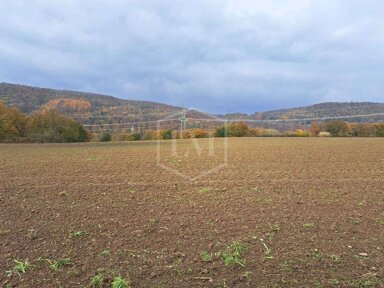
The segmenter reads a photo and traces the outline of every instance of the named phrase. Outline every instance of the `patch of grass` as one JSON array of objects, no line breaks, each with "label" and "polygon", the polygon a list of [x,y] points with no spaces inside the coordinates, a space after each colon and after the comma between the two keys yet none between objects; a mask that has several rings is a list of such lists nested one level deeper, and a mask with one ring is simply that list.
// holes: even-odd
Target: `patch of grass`
[{"label": "patch of grass", "polygon": [[276,225],[270,226],[270,229],[268,233],[267,234],[267,235],[270,241],[271,240],[275,237],[275,235],[280,231],[280,227],[277,223]]},{"label": "patch of grass", "polygon": [[98,159],[94,157],[91,157],[84,160],[89,161],[95,161]]},{"label": "patch of grass", "polygon": [[320,253],[318,249],[314,249],[314,250],[311,254],[314,258],[318,259],[322,259],[323,257],[324,256]]},{"label": "patch of grass", "polygon": [[329,284],[334,285],[340,285],[340,283],[338,279],[330,279],[329,282]]},{"label": "patch of grass", "polygon": [[12,270],[8,271],[6,271],[6,273],[8,277],[12,276],[13,273],[18,273],[16,274],[23,273],[24,273],[31,268],[32,268],[32,264],[29,263],[28,260],[22,261],[14,260],[15,264],[16,263]]},{"label": "patch of grass", "polygon": [[288,261],[284,261],[284,262],[280,264],[280,268],[282,271],[286,271],[291,272],[292,270],[292,269]]},{"label": "patch of grass", "polygon": [[196,191],[202,194],[211,192],[213,190],[209,187],[204,187],[200,188]]},{"label": "patch of grass", "polygon": [[313,223],[307,223],[303,224],[303,227],[306,228],[314,228],[315,226],[315,224]]},{"label": "patch of grass", "polygon": [[350,286],[350,287],[363,288],[374,288],[378,284],[377,281],[369,279],[359,279],[361,280],[357,280],[351,281]]},{"label": "patch of grass", "polygon": [[37,239],[38,238],[37,231],[33,229],[29,229],[27,233],[27,237],[31,240]]},{"label": "patch of grass", "polygon": [[377,218],[374,220],[376,224],[383,225],[384,225],[384,217],[383,219],[379,218]]},{"label": "patch of grass", "polygon": [[49,268],[54,271],[58,271],[62,269],[64,266],[68,266],[72,264],[72,262],[70,258],[64,258],[66,259],[51,260],[47,259],[47,261],[49,264]]},{"label": "patch of grass", "polygon": [[246,261],[243,257],[244,253],[247,251],[247,247],[243,244],[239,242],[235,241],[231,244],[232,245],[227,246],[226,250],[220,254],[222,257],[226,266],[235,265],[239,265],[243,267],[245,267],[245,263]]},{"label": "patch of grass", "polygon": [[100,255],[105,257],[110,255],[110,253],[111,253],[109,249],[107,249],[103,250],[100,254]]},{"label": "patch of grass", "polygon": [[322,282],[316,281],[314,283],[314,287],[317,288],[323,288],[324,286],[320,283]]},{"label": "patch of grass", "polygon": [[123,278],[119,276],[114,278],[112,283],[111,286],[113,288],[130,288],[129,283],[128,285],[128,281]]},{"label": "patch of grass", "polygon": [[333,260],[334,261],[339,261],[340,260],[340,256],[339,256],[335,254],[330,254],[332,255],[328,255],[329,259]]},{"label": "patch of grass", "polygon": [[213,258],[211,253],[206,252],[208,251],[203,251],[200,253],[201,259],[205,262],[213,261],[212,260]]},{"label": "patch of grass", "polygon": [[136,192],[136,190],[135,189],[131,189],[127,192],[130,194],[135,194]]},{"label": "patch of grass", "polygon": [[104,280],[104,275],[100,273],[96,275],[91,278],[91,287],[94,288],[101,288],[103,284]]},{"label": "patch of grass", "polygon": [[352,224],[357,225],[361,223],[361,220],[359,218],[355,217],[349,217],[348,219]]},{"label": "patch of grass", "polygon": [[71,234],[73,238],[80,238],[85,236],[85,232],[83,231],[76,231]]}]

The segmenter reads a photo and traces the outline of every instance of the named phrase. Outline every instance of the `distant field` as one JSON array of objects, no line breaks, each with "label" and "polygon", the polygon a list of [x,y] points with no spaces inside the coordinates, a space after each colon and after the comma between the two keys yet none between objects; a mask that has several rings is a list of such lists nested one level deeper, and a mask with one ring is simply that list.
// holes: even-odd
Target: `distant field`
[{"label": "distant field", "polygon": [[[177,156],[172,156],[172,141],[162,141],[158,151],[156,142],[145,142],[31,145],[0,145],[0,287],[91,287],[91,279],[96,275],[104,275],[105,288],[117,275],[127,279],[132,287],[383,287],[384,281],[384,139],[250,138],[229,138],[227,145],[227,166],[192,182],[157,166],[157,152],[161,153],[160,160],[163,165],[193,178],[222,164],[225,159],[224,140],[216,138],[210,152],[206,140],[200,140],[194,144],[186,140],[177,141]],[[201,149],[196,154],[196,143]]]}]

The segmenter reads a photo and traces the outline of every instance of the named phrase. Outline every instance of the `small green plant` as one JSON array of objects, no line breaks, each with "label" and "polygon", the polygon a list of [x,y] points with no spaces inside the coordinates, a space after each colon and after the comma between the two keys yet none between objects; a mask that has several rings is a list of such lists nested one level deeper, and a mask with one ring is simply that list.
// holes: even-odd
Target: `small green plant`
[{"label": "small green plant", "polygon": [[110,255],[110,253],[111,253],[109,249],[107,249],[103,250],[100,254],[100,255],[105,257]]},{"label": "small green plant", "polygon": [[339,261],[340,260],[340,256],[334,254],[330,254],[332,255],[329,255],[329,258],[334,261]]},{"label": "small green plant", "polygon": [[377,281],[369,279],[361,279],[359,280],[355,280],[350,283],[351,287],[366,288],[372,288],[377,287]]},{"label": "small green plant", "polygon": [[119,276],[114,278],[111,286],[113,288],[130,288],[129,283],[128,285],[128,281],[123,278]]},{"label": "small green plant", "polygon": [[244,253],[247,251],[247,247],[243,244],[239,242],[235,241],[234,241],[231,245],[227,246],[226,250],[222,253],[222,257],[226,266],[233,265],[241,265],[239,266],[245,267],[245,263],[246,261],[243,257]]},{"label": "small green plant", "polygon": [[268,238],[270,239],[268,240],[272,240],[275,236],[280,230],[280,226],[278,225],[272,225],[274,226],[270,226],[270,229],[268,233],[267,234]]},{"label": "small green plant", "polygon": [[68,266],[72,264],[71,259],[69,258],[64,258],[66,259],[51,260],[47,259],[47,261],[49,264],[49,268],[54,271],[58,271],[65,266]]},{"label": "small green plant", "polygon": [[199,193],[205,194],[203,193],[209,193],[212,189],[209,187],[203,187],[197,190]]},{"label": "small green plant", "polygon": [[28,238],[32,240],[34,240],[38,238],[37,231],[33,229],[29,229],[27,235]]},{"label": "small green plant", "polygon": [[212,254],[211,254],[206,251],[202,251],[200,255],[202,260],[205,262],[213,261],[212,260]]},{"label": "small green plant", "polygon": [[318,259],[322,259],[324,258],[322,254],[320,253],[318,249],[314,249],[314,250],[311,254],[314,258]]},{"label": "small green plant", "polygon": [[284,262],[280,264],[280,269],[284,271],[290,271],[292,270],[290,265],[288,261],[284,261]]},{"label": "small green plant", "polygon": [[315,224],[313,223],[307,223],[303,224],[303,227],[306,228],[314,228],[315,226]]},{"label": "small green plant", "polygon": [[265,249],[264,254],[264,258],[267,259],[273,259],[273,256],[271,255],[272,253],[272,249],[269,248],[263,240],[261,241]]},{"label": "small green plant", "polygon": [[104,275],[100,273],[96,275],[91,278],[91,287],[94,288],[101,288],[104,281]]},{"label": "small green plant", "polygon": [[331,279],[330,278],[329,283],[334,286],[339,285],[340,285],[340,281],[337,279]]},{"label": "small green plant", "polygon": [[85,232],[83,231],[76,231],[72,233],[72,237],[75,238],[79,238],[85,236]]},{"label": "small green plant", "polygon": [[27,261],[29,260],[23,261],[14,260],[14,262],[17,264],[14,267],[13,271],[16,272],[20,273],[24,273],[33,266]]}]

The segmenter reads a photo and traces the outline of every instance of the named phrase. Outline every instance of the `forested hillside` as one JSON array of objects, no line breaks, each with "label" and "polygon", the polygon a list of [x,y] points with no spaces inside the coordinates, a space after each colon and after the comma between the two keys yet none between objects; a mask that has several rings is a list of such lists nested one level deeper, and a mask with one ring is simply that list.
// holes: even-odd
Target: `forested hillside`
[{"label": "forested hillside", "polygon": [[305,107],[286,109],[277,110],[260,113],[256,113],[252,116],[256,119],[263,119],[267,120],[276,119],[288,119],[317,118],[336,117],[343,116],[362,115],[371,114],[384,113],[384,103],[360,102],[344,102],[342,103],[334,102],[325,103],[317,104]]},{"label": "forested hillside", "polygon": [[[109,124],[158,120],[180,111],[183,108],[154,102],[120,99],[115,97],[90,93],[42,88],[6,83],[0,83],[0,101],[11,107],[16,107],[22,112],[30,114],[35,111],[46,110],[57,110],[73,118],[83,124]],[[277,120],[302,119],[308,119],[384,113],[384,103],[358,102],[346,102],[342,103],[332,102],[328,102],[304,107],[276,110],[264,112],[259,112],[249,115],[241,113],[236,113],[224,115],[219,115],[219,117],[230,119]],[[252,126],[259,126],[286,129],[292,129],[301,125],[308,125],[313,121],[308,120],[300,122],[281,124],[277,127],[275,123],[248,123]],[[346,118],[351,122],[384,122],[384,115],[375,115],[377,116]],[[195,111],[188,111],[188,117],[195,118],[206,118],[208,115]],[[257,107],[257,103],[250,103],[250,105]]]},{"label": "forested hillside", "polygon": [[122,121],[139,121],[156,120],[176,112],[182,108],[153,102],[128,100],[115,98],[115,97],[97,94],[63,90],[59,90],[4,83],[0,83],[0,101],[2,101],[8,106],[18,108],[21,112],[29,114],[42,109],[48,110],[53,108],[74,118],[83,124],[106,123],[118,123]]}]

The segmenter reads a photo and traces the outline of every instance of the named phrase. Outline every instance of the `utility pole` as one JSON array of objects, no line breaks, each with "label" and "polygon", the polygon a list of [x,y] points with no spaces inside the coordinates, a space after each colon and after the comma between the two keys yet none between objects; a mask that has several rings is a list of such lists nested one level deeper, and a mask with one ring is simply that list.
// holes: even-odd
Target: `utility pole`
[{"label": "utility pole", "polygon": [[186,125],[187,121],[186,114],[186,110],[184,107],[183,110],[181,112],[181,116],[179,117],[180,123],[180,137],[182,140],[183,136],[182,135],[184,130],[186,130]]}]

